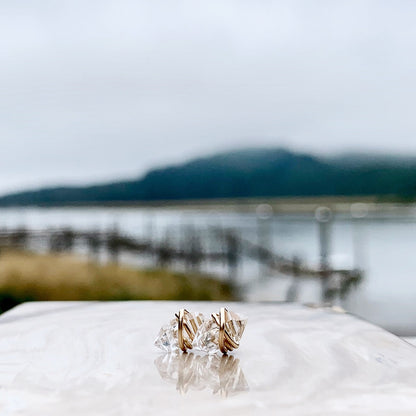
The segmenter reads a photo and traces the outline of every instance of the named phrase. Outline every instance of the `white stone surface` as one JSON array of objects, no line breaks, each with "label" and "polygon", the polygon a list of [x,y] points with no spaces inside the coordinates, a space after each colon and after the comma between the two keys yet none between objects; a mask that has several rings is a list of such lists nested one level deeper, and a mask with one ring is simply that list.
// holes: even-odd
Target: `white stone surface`
[{"label": "white stone surface", "polygon": [[411,344],[416,346],[416,337],[407,337],[403,338],[403,339]]},{"label": "white stone surface", "polygon": [[[329,310],[314,309],[292,304],[238,304],[154,302],[77,303],[50,302],[25,304],[0,317],[0,415],[38,416],[129,415],[296,415],[378,415],[416,415],[416,347],[374,326],[348,315]],[[248,323],[239,349],[233,353],[234,358],[207,357],[188,354],[184,357],[164,356],[152,343],[161,325],[167,323],[181,306],[208,314],[219,310],[220,305],[248,316]]]}]

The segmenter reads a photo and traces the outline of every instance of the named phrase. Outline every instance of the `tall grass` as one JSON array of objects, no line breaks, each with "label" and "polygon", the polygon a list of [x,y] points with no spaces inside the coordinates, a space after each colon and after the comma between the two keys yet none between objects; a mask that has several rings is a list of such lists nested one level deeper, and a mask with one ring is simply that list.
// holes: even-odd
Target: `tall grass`
[{"label": "tall grass", "polygon": [[72,300],[178,300],[182,299],[197,300],[228,300],[233,298],[232,288],[228,284],[220,282],[212,278],[196,274],[186,274],[176,273],[166,270],[139,270],[123,266],[94,264],[76,256],[48,254],[43,255],[26,252],[2,252],[0,256],[0,309],[3,311],[23,301]]}]

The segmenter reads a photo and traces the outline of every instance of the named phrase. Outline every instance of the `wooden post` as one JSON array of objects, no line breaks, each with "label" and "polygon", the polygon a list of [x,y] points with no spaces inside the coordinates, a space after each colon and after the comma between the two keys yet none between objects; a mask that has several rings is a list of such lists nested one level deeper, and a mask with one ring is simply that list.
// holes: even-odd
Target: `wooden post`
[{"label": "wooden post", "polygon": [[118,264],[119,260],[120,245],[119,232],[117,224],[114,224],[112,230],[108,233],[107,240],[107,249],[108,247],[109,259],[110,257],[112,263],[117,264]]},{"label": "wooden post", "polygon": [[286,296],[286,301],[289,302],[293,302],[297,301],[298,297],[299,281],[300,271],[300,267],[301,263],[299,258],[295,256],[292,261],[292,280],[291,284],[288,289]]},{"label": "wooden post", "polygon": [[229,231],[225,233],[226,247],[226,256],[228,267],[228,272],[229,280],[235,283],[237,279],[238,271],[239,255],[240,247],[238,237],[235,231]]},{"label": "wooden post", "polygon": [[363,245],[362,221],[368,214],[368,208],[367,204],[363,203],[355,203],[350,206],[351,215],[353,223],[353,239],[354,261],[354,270],[363,270]]},{"label": "wooden post", "polygon": [[88,248],[89,256],[91,262],[98,262],[99,258],[100,242],[100,236],[99,231],[95,230],[93,230],[87,234],[86,239],[87,244]]},{"label": "wooden post", "polygon": [[259,251],[258,253],[259,265],[259,277],[261,278],[269,273],[269,269],[268,264],[270,260],[265,253],[269,253],[272,248],[272,240],[271,242],[272,235],[271,230],[273,215],[273,209],[271,205],[267,204],[260,204],[256,207],[257,225],[257,235]]},{"label": "wooden post", "polygon": [[318,207],[315,212],[315,217],[318,222],[319,230],[320,263],[321,277],[322,297],[322,301],[325,302],[329,301],[331,297],[330,288],[330,266],[329,262],[330,254],[330,234],[332,219],[332,212],[330,208],[326,207]]}]

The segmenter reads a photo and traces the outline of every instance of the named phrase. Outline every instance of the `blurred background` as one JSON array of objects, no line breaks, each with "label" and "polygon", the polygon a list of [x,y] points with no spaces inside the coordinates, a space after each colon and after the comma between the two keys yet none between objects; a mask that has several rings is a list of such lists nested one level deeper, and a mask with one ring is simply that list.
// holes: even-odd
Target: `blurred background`
[{"label": "blurred background", "polygon": [[0,308],[2,312],[23,301],[50,300],[198,299],[209,300],[294,301],[319,305],[332,303],[401,335],[416,335],[416,125],[413,110],[416,93],[414,2],[369,1],[176,1],[16,1],[4,0],[0,11]]}]

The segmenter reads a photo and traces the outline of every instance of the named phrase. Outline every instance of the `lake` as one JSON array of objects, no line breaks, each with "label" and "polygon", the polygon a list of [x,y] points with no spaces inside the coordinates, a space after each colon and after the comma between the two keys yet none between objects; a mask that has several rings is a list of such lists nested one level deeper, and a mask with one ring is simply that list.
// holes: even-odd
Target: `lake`
[{"label": "lake", "polygon": [[[380,325],[400,335],[416,335],[416,216],[413,208],[405,211],[383,213],[355,219],[345,213],[336,215],[330,227],[330,264],[340,268],[363,268],[365,275],[363,282],[338,303],[348,311]],[[255,212],[245,212],[216,209],[130,208],[25,208],[0,210],[0,227],[22,227],[39,230],[54,227],[58,228],[69,227],[79,230],[106,230],[116,225],[121,232],[140,237],[151,235],[155,238],[163,238],[168,229],[172,235],[181,227],[190,226],[203,229],[212,226],[236,229],[245,239],[255,242],[259,240],[259,219]],[[288,257],[299,256],[306,264],[315,265],[319,263],[319,225],[312,214],[303,213],[295,214],[282,213],[274,215],[267,219],[267,244],[274,252]],[[243,298],[250,301],[284,301],[292,278],[280,275],[260,267],[257,263],[248,260],[239,265],[238,282],[241,286]],[[321,293],[320,283],[312,278],[301,281],[297,301],[314,303],[320,301]],[[146,260],[126,258],[126,262],[132,262],[147,267]],[[208,265],[203,271],[215,274],[222,272]]]}]

